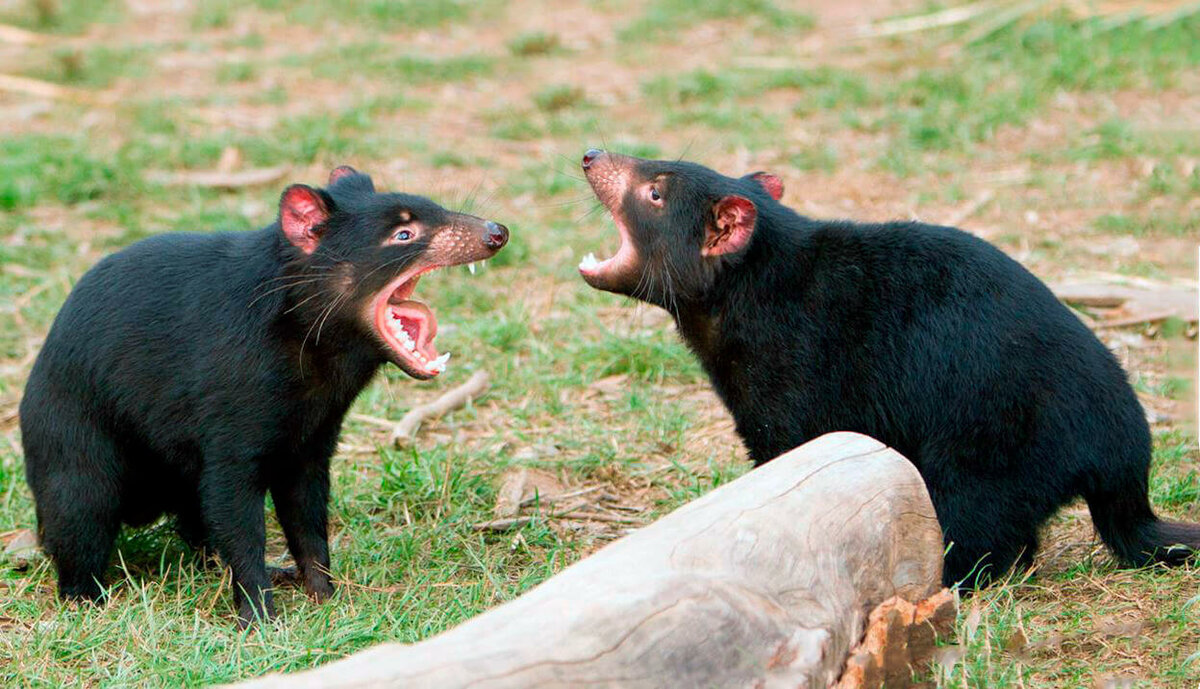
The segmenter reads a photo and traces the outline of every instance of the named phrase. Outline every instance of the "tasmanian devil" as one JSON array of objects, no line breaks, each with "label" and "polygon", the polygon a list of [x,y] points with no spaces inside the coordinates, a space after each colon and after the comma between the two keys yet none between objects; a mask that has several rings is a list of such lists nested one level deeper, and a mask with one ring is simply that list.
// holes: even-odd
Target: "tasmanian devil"
[{"label": "tasmanian devil", "polygon": [[293,184],[282,193],[277,222],[257,232],[156,235],[102,260],[80,279],[58,314],[32,370],[19,410],[28,481],[34,496],[41,543],[58,570],[59,595],[72,600],[101,597],[103,577],[120,524],[145,524],[165,513],[176,515],[180,533],[194,545],[213,548],[232,569],[240,624],[274,614],[264,551],[264,499],[269,489],[297,570],[292,573],[318,601],[332,594],[327,532],[329,465],[347,408],[381,365],[391,361],[413,378],[430,379],[444,370],[449,354],[439,355],[433,343],[438,327],[432,310],[412,297],[420,276],[437,268],[490,258],[505,244],[509,235],[504,225],[448,210],[421,196],[376,192],[371,178],[343,165],[332,172],[326,189]]},{"label": "tasmanian devil", "polygon": [[589,149],[581,164],[597,197],[612,214],[621,242],[616,256],[600,262],[589,253],[578,269],[592,287],[634,297],[668,310],[729,410],[756,466],[827,431],[855,431],[878,438],[910,458],[924,478],[947,541],[944,583],[977,585],[1019,561],[1027,565],[1037,548],[1038,528],[1062,505],[1080,495],[1086,499],[1099,534],[1123,563],[1183,562],[1200,547],[1200,526],[1157,519],[1147,497],[1151,438],[1142,410],[1119,364],[1101,342],[1034,276],[995,247],[958,229],[911,222],[868,224],[808,219],[779,203],[783,183],[766,173],[731,179],[694,163],[645,160]]}]

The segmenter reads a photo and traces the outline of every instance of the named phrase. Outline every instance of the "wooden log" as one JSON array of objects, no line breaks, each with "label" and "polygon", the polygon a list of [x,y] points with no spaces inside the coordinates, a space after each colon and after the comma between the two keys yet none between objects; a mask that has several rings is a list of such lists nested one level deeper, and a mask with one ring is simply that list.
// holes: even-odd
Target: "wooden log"
[{"label": "wooden log", "polygon": [[251,681],[249,687],[466,687],[494,689],[516,687],[826,687],[838,682],[851,649],[861,641],[869,613],[893,595],[916,604],[939,590],[942,550],[940,529],[921,477],[905,458],[869,437],[835,432],[812,441],[685,506],[570,567],[525,594],[426,641],[412,645],[384,644],[311,671]]}]

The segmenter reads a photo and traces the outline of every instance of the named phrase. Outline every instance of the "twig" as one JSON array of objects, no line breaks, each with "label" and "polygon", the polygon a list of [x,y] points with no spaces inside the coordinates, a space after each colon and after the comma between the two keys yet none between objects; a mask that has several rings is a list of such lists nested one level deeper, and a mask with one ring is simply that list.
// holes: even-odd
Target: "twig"
[{"label": "twig", "polygon": [[278,181],[288,174],[289,168],[285,166],[253,169],[236,172],[214,171],[180,171],[176,172],[158,171],[150,171],[145,174],[148,181],[167,186],[190,186],[208,188],[231,189],[269,184]]},{"label": "twig", "polygon": [[886,21],[864,27],[859,32],[860,38],[876,38],[916,32],[962,23],[994,9],[994,4],[990,2],[979,2],[973,4],[956,7],[923,15]]},{"label": "twig", "polygon": [[0,24],[0,42],[4,42],[22,45],[32,45],[39,44],[47,40],[47,36],[6,24]]},{"label": "twig", "polygon": [[406,445],[414,439],[420,426],[426,419],[439,417],[449,411],[464,406],[487,391],[489,383],[487,372],[477,371],[463,384],[448,391],[432,402],[414,407],[394,426],[391,436],[392,443],[397,446]]},{"label": "twig", "polygon": [[525,499],[520,502],[520,506],[528,506],[536,503],[541,504],[551,504],[592,493],[600,489],[600,486],[593,486],[563,493],[552,495],[536,495]]},{"label": "twig", "polygon": [[514,528],[523,526],[531,522],[535,516],[524,516],[496,519],[485,522],[473,524],[472,528],[477,531],[505,531]]},{"label": "twig", "polygon": [[1096,322],[1096,328],[1101,329],[1113,329],[1148,323],[1152,323],[1166,320],[1170,318],[1178,316],[1176,311],[1172,310],[1107,320],[1101,320]]},{"label": "twig", "polygon": [[628,517],[598,513],[579,512],[575,511],[558,515],[559,518],[577,520],[581,520],[630,524],[640,524],[644,520]]},{"label": "twig", "polygon": [[370,424],[383,427],[390,429],[394,427],[395,421],[389,419],[358,413],[350,414],[351,419]]},{"label": "twig", "polygon": [[985,189],[962,207],[952,213],[946,220],[946,226],[956,227],[979,211],[984,206],[990,202],[995,196],[995,192],[989,189]]},{"label": "twig", "polygon": [[[575,504],[564,510],[539,516],[547,520],[560,519],[580,521],[588,521],[607,522],[627,524],[642,524],[643,520],[625,516],[579,511],[580,504]],[[521,516],[497,519],[474,524],[472,528],[478,531],[503,531],[524,526],[540,515],[526,515]]]},{"label": "twig", "polygon": [[62,86],[54,83],[22,76],[0,73],[0,91],[5,91],[25,94],[37,97],[80,102],[90,104],[107,104],[112,101],[110,97]]}]

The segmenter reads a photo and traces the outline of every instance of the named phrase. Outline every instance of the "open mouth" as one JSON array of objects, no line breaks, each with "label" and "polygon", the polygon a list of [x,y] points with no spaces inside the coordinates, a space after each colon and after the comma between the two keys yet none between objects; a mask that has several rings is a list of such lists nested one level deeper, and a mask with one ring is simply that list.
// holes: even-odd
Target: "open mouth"
[{"label": "open mouth", "polygon": [[598,287],[606,287],[612,284],[615,280],[632,270],[637,265],[637,252],[629,232],[624,222],[616,213],[611,213],[619,236],[620,244],[616,253],[607,259],[599,260],[592,252],[585,255],[578,265],[578,270],[588,283]]},{"label": "open mouth", "polygon": [[393,353],[395,362],[412,377],[420,379],[432,378],[445,370],[451,353],[438,354],[434,342],[437,332],[437,320],[432,310],[425,304],[412,298],[420,276],[440,266],[428,266],[401,276],[381,290],[374,303],[374,317],[375,327],[379,335]]}]

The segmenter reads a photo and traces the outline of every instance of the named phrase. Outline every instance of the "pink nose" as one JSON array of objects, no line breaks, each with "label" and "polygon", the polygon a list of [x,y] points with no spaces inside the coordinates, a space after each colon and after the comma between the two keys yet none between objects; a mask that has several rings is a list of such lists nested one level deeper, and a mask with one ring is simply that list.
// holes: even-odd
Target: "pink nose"
[{"label": "pink nose", "polygon": [[582,159],[582,167],[585,169],[589,168],[592,163],[595,159],[603,154],[604,152],[593,148],[586,151]]}]

